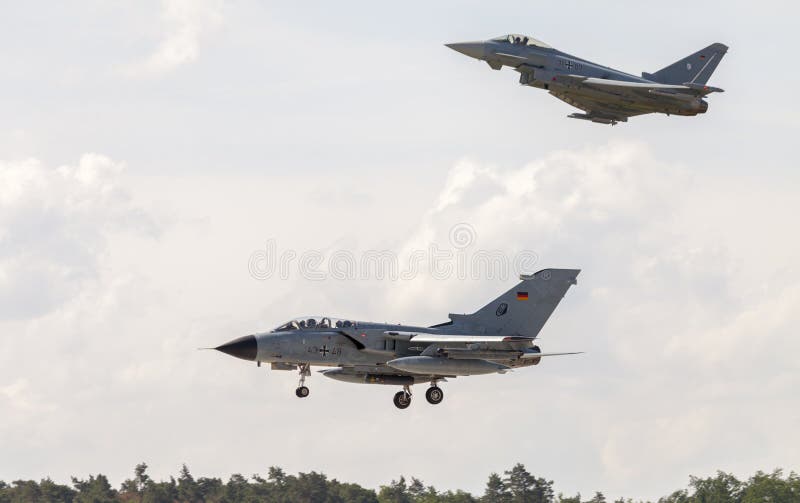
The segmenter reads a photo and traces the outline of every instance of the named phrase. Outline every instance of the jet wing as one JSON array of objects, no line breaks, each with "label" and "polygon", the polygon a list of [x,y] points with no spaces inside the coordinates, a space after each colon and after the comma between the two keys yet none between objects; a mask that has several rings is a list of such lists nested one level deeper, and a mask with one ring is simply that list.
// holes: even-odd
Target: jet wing
[{"label": "jet wing", "polygon": [[673,84],[662,84],[654,82],[635,82],[605,79],[575,75],[559,75],[553,78],[558,83],[568,86],[584,86],[599,90],[603,90],[623,95],[630,94],[638,96],[653,94],[660,96],[670,95],[683,96],[694,98],[698,96],[704,96],[713,92],[724,92],[722,89],[708,86],[689,83],[683,85]]},{"label": "jet wing", "polygon": [[411,342],[428,343],[470,343],[493,342],[497,343],[508,342],[533,341],[534,337],[514,336],[495,336],[464,334],[436,334],[394,331],[383,332],[387,337],[402,340],[406,340]]},{"label": "jet wing", "polygon": [[572,114],[568,117],[588,120],[594,122],[609,124],[615,124],[618,122],[626,122],[629,117],[650,113],[631,106],[632,100],[625,101],[621,100],[614,102],[600,101],[578,91],[565,88],[557,89],[551,88],[550,94],[559,99],[588,113],[585,114]]},{"label": "jet wing", "polygon": [[412,342],[435,343],[468,343],[491,342],[508,342],[531,341],[535,338],[516,336],[496,336],[474,335],[448,335],[426,334],[414,335],[410,340]]}]

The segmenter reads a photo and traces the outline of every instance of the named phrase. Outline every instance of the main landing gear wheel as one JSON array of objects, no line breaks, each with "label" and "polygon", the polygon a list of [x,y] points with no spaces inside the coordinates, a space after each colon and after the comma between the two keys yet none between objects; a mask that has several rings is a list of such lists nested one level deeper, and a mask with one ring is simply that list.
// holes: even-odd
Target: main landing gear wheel
[{"label": "main landing gear wheel", "polygon": [[394,396],[393,400],[396,407],[400,409],[405,409],[410,405],[411,401],[411,395],[405,391],[398,391]]},{"label": "main landing gear wheel", "polygon": [[444,396],[442,389],[434,385],[429,388],[426,392],[426,397],[427,401],[431,404],[439,404],[443,400]]},{"label": "main landing gear wheel", "polygon": [[296,389],[296,396],[299,398],[304,398],[308,396],[310,392],[308,387],[305,386],[305,381],[306,377],[310,375],[310,364],[304,363],[298,364],[300,377],[298,385]]}]

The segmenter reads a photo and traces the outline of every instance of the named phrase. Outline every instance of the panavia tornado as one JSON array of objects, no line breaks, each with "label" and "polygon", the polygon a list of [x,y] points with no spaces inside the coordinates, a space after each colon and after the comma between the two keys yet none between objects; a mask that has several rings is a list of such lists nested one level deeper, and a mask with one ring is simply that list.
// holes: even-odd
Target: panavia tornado
[{"label": "panavia tornado", "polygon": [[728,50],[725,44],[714,43],[654,73],[642,73],[640,77],[591,62],[558,50],[532,37],[514,34],[483,41],[445,44],[449,48],[476,59],[484,61],[495,71],[506,65],[520,72],[520,84],[544,89],[557,98],[585,112],[572,114],[567,117],[612,125],[626,121],[630,117],[651,113],[663,113],[669,115],[693,116],[707,112],[708,104],[703,98],[714,92],[724,92],[719,88],[707,86],[707,82]]},{"label": "panavia tornado", "polygon": [[534,274],[521,276],[521,282],[472,314],[450,314],[447,322],[427,327],[356,321],[326,317],[302,317],[283,324],[271,331],[243,336],[214,348],[229,355],[245,360],[270,364],[273,370],[299,371],[299,381],[295,396],[302,398],[309,396],[309,388],[304,384],[312,365],[333,367],[319,371],[325,376],[342,382],[395,385],[403,387],[394,396],[394,405],[403,410],[411,404],[411,385],[429,382],[425,397],[430,404],[439,404],[445,396],[438,383],[454,377],[507,372],[515,368],[537,365],[542,357],[577,353],[543,353],[535,343],[538,334],[580,272],[576,269],[545,269]]}]

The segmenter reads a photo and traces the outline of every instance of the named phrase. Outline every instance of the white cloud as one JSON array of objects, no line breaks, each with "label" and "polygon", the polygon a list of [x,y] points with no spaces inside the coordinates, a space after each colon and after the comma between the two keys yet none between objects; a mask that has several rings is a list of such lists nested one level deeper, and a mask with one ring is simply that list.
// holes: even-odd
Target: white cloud
[{"label": "white cloud", "polygon": [[[798,383],[797,301],[800,284],[793,258],[800,252],[797,238],[784,232],[799,204],[784,187],[747,181],[752,197],[742,200],[741,180],[711,180],[699,170],[658,161],[642,144],[614,143],[600,148],[551,153],[517,168],[467,160],[456,163],[436,197],[413,201],[422,216],[409,219],[407,206],[397,205],[373,211],[309,197],[340,181],[337,173],[315,177],[190,178],[145,177],[135,194],[169,202],[174,223],[160,240],[106,239],[85,233],[86,255],[96,264],[93,282],[84,282],[60,309],[0,325],[7,337],[0,366],[0,413],[26,419],[0,434],[12,457],[32,460],[10,472],[58,477],[102,470],[118,481],[137,461],[148,460],[156,477],[168,476],[184,461],[200,474],[250,473],[276,463],[291,471],[317,469],[336,477],[375,486],[405,472],[445,488],[466,487],[479,493],[488,473],[522,462],[538,475],[557,480],[557,490],[653,498],[685,483],[688,475],[724,469],[746,474],[758,468],[795,465],[799,458],[796,422],[800,414],[792,398]],[[348,385],[312,376],[312,398],[301,402],[292,396],[296,375],[263,370],[220,354],[194,350],[268,325],[305,311],[330,310],[346,316],[372,313],[374,319],[412,323],[443,321],[447,313],[476,309],[515,280],[434,280],[422,274],[410,281],[306,281],[296,276],[287,281],[258,282],[247,276],[247,257],[267,237],[277,237],[283,247],[350,246],[352,229],[342,222],[355,222],[360,247],[406,251],[436,242],[447,247],[453,224],[467,222],[477,231],[473,249],[536,250],[540,267],[582,267],[583,273],[543,331],[541,344],[546,350],[584,349],[587,355],[550,361],[504,376],[460,378],[447,383],[445,404],[432,408],[420,400],[401,414],[390,405],[392,388]],[[0,196],[7,208],[56,206],[74,228],[115,228],[134,207],[113,161],[93,158],[69,168],[18,170]],[[412,449],[395,449],[390,464],[364,464],[363,454],[384,438],[415,438],[414,431],[429,431],[431,424],[447,424],[447,443],[415,441]],[[118,450],[112,459],[82,447],[89,431],[96,447],[113,440]],[[374,194],[386,189],[381,177],[360,179],[359,189]],[[60,461],[43,455],[49,452],[81,453]],[[148,214],[162,215],[155,201],[147,206]],[[771,225],[750,228],[749,223],[771,220]],[[514,434],[498,442],[497,429]],[[30,412],[52,406],[41,418]]]},{"label": "white cloud", "polygon": [[21,319],[34,318],[54,309],[79,292],[84,284],[96,278],[99,258],[104,252],[108,232],[129,230],[151,234],[156,231],[153,221],[130,201],[129,193],[117,183],[125,165],[99,154],[87,153],[82,156],[76,165],[65,165],[54,169],[46,167],[36,159],[6,162],[0,161],[0,278],[0,319]]},{"label": "white cloud", "polygon": [[[592,432],[597,451],[565,441],[597,462],[594,479],[583,477],[584,484],[631,496],[654,497],[684,482],[687,476],[722,469],[739,471],[743,475],[761,468],[764,459],[785,467],[797,462],[797,450],[788,452],[779,437],[754,428],[764,413],[788,398],[800,384],[795,354],[800,351],[798,298],[800,275],[793,259],[800,251],[800,237],[784,233],[800,204],[782,202],[791,194],[783,187],[760,181],[723,180],[654,159],[646,147],[640,144],[615,143],[599,148],[553,153],[519,168],[511,169],[465,160],[452,169],[438,199],[403,249],[412,250],[431,242],[446,243],[453,223],[470,222],[478,239],[470,251],[499,248],[510,254],[519,249],[534,249],[540,258],[538,267],[581,267],[584,272],[542,334],[545,349],[589,349],[577,362],[551,362],[530,371],[532,380],[557,379],[558,389],[538,390],[549,397],[562,392],[566,377],[559,372],[563,364],[578,372],[574,398],[556,407],[558,417],[585,416],[590,423],[576,428]],[[429,321],[449,311],[468,312],[481,306],[510,283],[473,279],[468,282],[421,277],[388,290],[386,305]],[[549,433],[560,439],[537,444],[537,456],[550,452],[554,462],[543,468],[558,481],[568,466],[560,461],[560,441],[580,432],[559,428]],[[493,403],[485,407],[502,409],[524,429],[536,404]],[[470,383],[483,401],[490,386],[475,378]],[[794,429],[781,421],[784,435],[799,441]],[[736,438],[744,431],[766,436],[758,440]],[[536,466],[536,457],[520,454],[520,459]],[[758,224],[757,229],[743,226],[744,218]],[[748,198],[742,198],[742,185],[747,185]]]},{"label": "white cloud", "polygon": [[218,0],[163,0],[161,16],[164,29],[163,38],[154,52],[143,61],[129,65],[125,69],[125,73],[132,75],[152,75],[168,72],[182,65],[194,62],[199,56],[201,42],[208,35],[218,28],[222,22],[222,2]]}]

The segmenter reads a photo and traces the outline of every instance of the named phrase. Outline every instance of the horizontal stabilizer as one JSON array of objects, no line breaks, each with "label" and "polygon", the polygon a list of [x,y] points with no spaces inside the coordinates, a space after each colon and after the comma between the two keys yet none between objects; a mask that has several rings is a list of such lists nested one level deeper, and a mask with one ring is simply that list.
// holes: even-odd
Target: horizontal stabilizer
[{"label": "horizontal stabilizer", "polygon": [[690,82],[683,83],[683,85],[695,91],[704,95],[716,92],[720,93],[725,92],[724,89],[719,88]]}]

